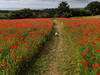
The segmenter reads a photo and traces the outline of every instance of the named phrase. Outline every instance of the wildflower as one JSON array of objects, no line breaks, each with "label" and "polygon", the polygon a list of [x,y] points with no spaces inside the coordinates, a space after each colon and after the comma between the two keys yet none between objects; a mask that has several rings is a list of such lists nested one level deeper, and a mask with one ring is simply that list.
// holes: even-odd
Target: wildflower
[{"label": "wildflower", "polygon": [[20,47],[18,46],[12,46],[12,49]]},{"label": "wildflower", "polygon": [[100,49],[97,49],[99,50],[95,50],[98,52],[100,52]]},{"label": "wildflower", "polygon": [[97,65],[93,64],[92,67],[95,68],[96,68]]},{"label": "wildflower", "polygon": [[81,55],[81,57],[84,57],[84,55]]},{"label": "wildflower", "polygon": [[79,65],[80,64],[83,62],[79,61]]},{"label": "wildflower", "polygon": [[95,59],[97,57],[94,56],[91,58]]},{"label": "wildflower", "polygon": [[100,66],[97,68],[100,69]]},{"label": "wildflower", "polygon": [[87,55],[86,51],[85,53],[84,51],[84,55]]},{"label": "wildflower", "polygon": [[0,48],[0,52],[2,49],[4,48]]},{"label": "wildflower", "polygon": [[5,66],[5,62],[3,62],[2,66],[4,67]]},{"label": "wildflower", "polygon": [[96,75],[100,75],[99,71],[98,73],[97,71]]},{"label": "wildflower", "polygon": [[86,67],[89,65],[85,64],[83,65]]}]

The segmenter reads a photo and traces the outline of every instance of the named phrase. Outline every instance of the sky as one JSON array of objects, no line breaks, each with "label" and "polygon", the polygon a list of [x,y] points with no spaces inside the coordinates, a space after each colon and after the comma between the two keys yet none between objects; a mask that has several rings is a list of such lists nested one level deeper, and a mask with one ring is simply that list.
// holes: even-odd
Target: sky
[{"label": "sky", "polygon": [[86,6],[89,2],[94,1],[100,1],[100,0],[0,0],[0,10],[16,10],[25,8],[38,9],[52,8],[57,8],[60,2],[63,1],[67,1],[70,7],[73,8],[82,8]]}]

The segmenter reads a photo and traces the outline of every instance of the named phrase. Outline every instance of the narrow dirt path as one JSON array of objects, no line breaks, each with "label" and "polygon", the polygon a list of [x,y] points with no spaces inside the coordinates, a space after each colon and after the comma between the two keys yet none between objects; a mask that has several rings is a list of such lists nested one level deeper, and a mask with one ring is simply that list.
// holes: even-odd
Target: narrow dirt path
[{"label": "narrow dirt path", "polygon": [[54,20],[54,22],[56,25],[54,27],[54,31],[59,33],[59,36],[58,37],[53,34],[53,35],[50,41],[49,40],[45,46],[42,51],[44,52],[40,53],[39,57],[35,63],[36,64],[32,65],[32,67],[28,73],[28,75],[74,75],[72,71],[72,67],[70,67],[72,63],[71,62],[69,59],[71,58],[71,51],[67,51],[68,46],[67,46],[66,42],[67,38],[65,37],[63,33],[64,33],[64,28],[63,24],[64,25],[63,23],[56,20]]},{"label": "narrow dirt path", "polygon": [[62,74],[58,69],[59,64],[60,60],[59,57],[61,57],[62,53],[64,46],[63,48],[64,43],[64,39],[62,33],[63,28],[62,24],[59,24],[58,26],[56,19],[54,22],[56,23],[55,28],[56,28],[56,32],[60,34],[59,35],[57,38],[56,36],[54,37],[59,39],[57,41],[59,42],[55,42],[55,45],[57,45],[56,49],[52,50],[52,52],[51,52],[53,55],[54,60],[50,63],[49,70],[46,74],[43,75],[62,75]]}]

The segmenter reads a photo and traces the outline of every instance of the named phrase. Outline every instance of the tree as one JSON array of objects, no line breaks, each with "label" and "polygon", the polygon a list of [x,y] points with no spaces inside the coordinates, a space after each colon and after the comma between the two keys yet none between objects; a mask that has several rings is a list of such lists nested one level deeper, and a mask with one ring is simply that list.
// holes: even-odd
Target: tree
[{"label": "tree", "polygon": [[68,3],[65,1],[63,1],[59,4],[57,12],[59,16],[63,17],[62,16],[62,14],[66,12],[66,13],[70,13],[70,11]]},{"label": "tree", "polygon": [[96,1],[92,1],[94,2],[90,2],[85,8],[89,10],[94,14],[92,15],[99,15],[100,13],[100,2]]}]

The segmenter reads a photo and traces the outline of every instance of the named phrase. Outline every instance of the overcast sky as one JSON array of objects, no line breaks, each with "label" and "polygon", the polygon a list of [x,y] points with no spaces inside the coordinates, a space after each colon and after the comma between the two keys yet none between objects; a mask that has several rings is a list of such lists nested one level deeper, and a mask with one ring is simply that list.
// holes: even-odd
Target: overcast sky
[{"label": "overcast sky", "polygon": [[13,10],[25,8],[39,9],[50,8],[54,8],[58,7],[59,2],[63,1],[67,1],[71,8],[78,8],[85,7],[89,2],[94,1],[100,1],[100,0],[0,0],[0,9],[3,10],[12,10],[13,8]]}]

